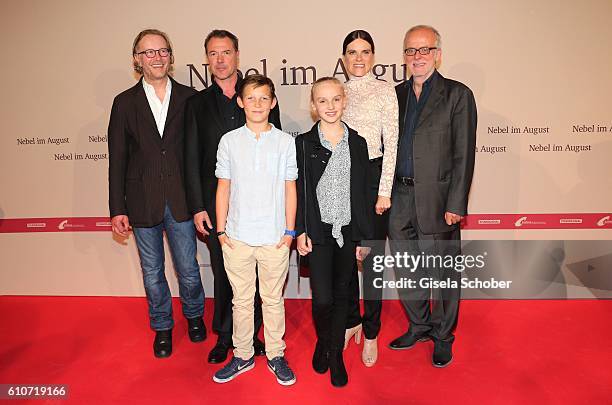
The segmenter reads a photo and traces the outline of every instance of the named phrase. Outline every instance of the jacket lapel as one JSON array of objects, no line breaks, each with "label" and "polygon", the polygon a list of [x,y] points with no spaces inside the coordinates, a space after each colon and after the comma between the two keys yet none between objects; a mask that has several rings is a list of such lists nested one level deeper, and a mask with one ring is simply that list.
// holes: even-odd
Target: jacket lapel
[{"label": "jacket lapel", "polygon": [[315,187],[318,183],[328,163],[331,152],[324,147],[320,142],[317,127],[317,123],[316,123],[304,139],[305,147],[305,159],[310,162],[312,181]]},{"label": "jacket lapel", "polygon": [[166,139],[166,137],[172,135],[172,133],[168,133],[169,124],[171,121],[179,111],[179,103],[182,95],[180,94],[181,90],[175,81],[171,78],[168,78],[172,81],[172,85],[170,97],[167,116],[166,117],[166,121],[164,127],[164,135],[163,139]]},{"label": "jacket lapel", "polygon": [[143,118],[145,125],[148,125],[150,130],[145,132],[151,134],[155,139],[157,143],[161,145],[162,140],[158,130],[157,129],[157,124],[155,124],[155,117],[153,117],[153,111],[151,111],[151,107],[148,100],[143,87],[142,86],[142,81],[145,80],[141,78],[139,82],[136,85],[136,93],[135,97],[136,109],[138,116]]},{"label": "jacket lapel", "polygon": [[216,95],[214,92],[215,90],[211,85],[208,89],[205,99],[206,106],[209,110],[208,118],[212,116],[214,122],[220,130],[218,133],[218,137],[220,138],[227,132],[224,124],[221,118],[221,114],[220,109],[217,102]]},{"label": "jacket lapel", "polygon": [[399,136],[398,141],[403,136],[407,111],[407,106],[408,88],[409,82],[405,81],[397,90],[398,105],[399,113]]},{"label": "jacket lapel", "polygon": [[418,122],[416,126],[415,125],[415,130],[420,127],[437,108],[438,104],[443,100],[444,88],[444,79],[440,73],[438,72],[436,76],[433,80],[431,92],[423,109],[420,114]]}]

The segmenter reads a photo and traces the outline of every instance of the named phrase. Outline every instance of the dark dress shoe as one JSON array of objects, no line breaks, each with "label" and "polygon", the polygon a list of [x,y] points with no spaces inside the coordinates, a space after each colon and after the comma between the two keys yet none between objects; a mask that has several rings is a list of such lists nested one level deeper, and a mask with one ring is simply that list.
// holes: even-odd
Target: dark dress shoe
[{"label": "dark dress shoe", "polygon": [[167,330],[163,331],[156,331],[156,335],[154,341],[153,348],[155,357],[162,358],[169,357],[172,352],[172,330]]},{"label": "dark dress shoe", "polygon": [[206,338],[206,329],[202,317],[187,319],[188,323],[188,333],[189,337],[192,342],[203,342]]},{"label": "dark dress shoe", "polygon": [[318,341],[317,341],[314,353],[312,360],[312,366],[315,372],[320,374],[324,374],[328,370],[329,366],[329,353],[323,345]]},{"label": "dark dress shoe", "polygon": [[213,364],[222,363],[227,359],[227,355],[231,345],[225,342],[217,341],[216,345],[213,348],[210,352],[208,356],[208,362]]},{"label": "dark dress shoe", "polygon": [[266,354],[265,345],[258,337],[254,337],[253,345],[254,349],[254,352],[255,356],[263,356]]},{"label": "dark dress shoe", "polygon": [[434,367],[441,368],[448,366],[452,361],[453,357],[452,352],[452,343],[444,341],[436,340],[434,342],[434,350],[432,358],[432,363]]},{"label": "dark dress shoe", "polygon": [[389,343],[388,348],[395,350],[404,350],[412,348],[417,342],[424,342],[430,340],[430,337],[427,335],[415,335],[410,332],[408,332],[403,335],[395,339]]},{"label": "dark dress shoe", "polygon": [[348,382],[348,376],[343,360],[343,352],[342,348],[339,350],[335,350],[330,353],[329,358],[329,367],[330,371],[331,383],[334,387],[341,387],[345,386]]}]

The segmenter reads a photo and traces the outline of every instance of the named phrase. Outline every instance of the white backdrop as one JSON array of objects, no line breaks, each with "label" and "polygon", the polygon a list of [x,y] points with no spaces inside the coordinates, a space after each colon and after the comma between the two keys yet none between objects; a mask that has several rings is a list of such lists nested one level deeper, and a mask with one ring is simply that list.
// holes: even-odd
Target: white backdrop
[{"label": "white backdrop", "polygon": [[[80,217],[108,217],[106,128],[113,96],[136,83],[131,69],[131,43],[139,30],[153,26],[169,33],[174,45],[176,80],[203,89],[190,65],[204,76],[203,39],[212,28],[225,28],[240,36],[241,70],[264,68],[276,84],[284,130],[296,134],[312,126],[308,108],[308,95],[314,69],[318,76],[334,74],[345,34],[357,28],[367,29],[375,39],[377,64],[381,79],[392,81],[402,73],[402,39],[407,27],[421,23],[435,25],[443,35],[443,60],[440,72],[465,83],[474,91],[479,111],[478,152],[469,212],[476,214],[506,214],[611,213],[612,187],[609,158],[612,149],[611,78],[612,3],[606,0],[577,3],[566,1],[441,1],[434,3],[394,1],[372,3],[311,1],[303,4],[271,1],[256,6],[251,2],[221,2],[217,8],[213,3],[197,1],[164,2],[160,1],[100,2],[26,0],[4,3],[0,21],[3,45],[0,155],[0,215],[5,224],[20,218],[39,224],[50,218],[70,220],[56,232],[0,232],[0,294],[85,295],[144,295],[134,238],[124,242],[114,239],[110,232],[73,232]],[[465,239],[612,239],[612,230],[608,229],[558,230],[465,230]],[[286,297],[309,296],[307,279],[300,280],[292,267]],[[199,243],[199,256],[207,296],[212,296],[212,278],[205,246]],[[309,67],[305,84],[292,85],[292,67]],[[177,287],[168,256],[168,277],[176,295]]]}]

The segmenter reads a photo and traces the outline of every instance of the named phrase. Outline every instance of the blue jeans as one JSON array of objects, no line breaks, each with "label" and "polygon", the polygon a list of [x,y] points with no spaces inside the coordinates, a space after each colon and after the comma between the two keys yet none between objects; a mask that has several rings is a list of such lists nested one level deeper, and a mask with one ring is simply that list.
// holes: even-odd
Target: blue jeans
[{"label": "blue jeans", "polygon": [[170,290],[165,275],[163,233],[165,229],[168,240],[173,261],[179,284],[179,291],[184,316],[189,319],[203,316],[204,306],[204,292],[201,280],[199,266],[196,259],[196,240],[195,229],[193,221],[176,222],[171,213],[168,206],[166,206],[162,223],[150,228],[137,228],[133,229],[139,253],[143,275],[144,285],[148,303],[151,328],[156,331],[172,329],[174,325],[172,313],[172,303]]}]

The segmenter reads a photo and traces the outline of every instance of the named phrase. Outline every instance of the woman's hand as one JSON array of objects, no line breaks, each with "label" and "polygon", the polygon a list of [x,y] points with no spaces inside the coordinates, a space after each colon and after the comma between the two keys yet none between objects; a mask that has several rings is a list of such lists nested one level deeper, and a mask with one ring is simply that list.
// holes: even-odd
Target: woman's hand
[{"label": "woman's hand", "polygon": [[381,215],[391,207],[391,199],[388,197],[381,196],[379,195],[375,206],[375,210],[378,215]]}]

